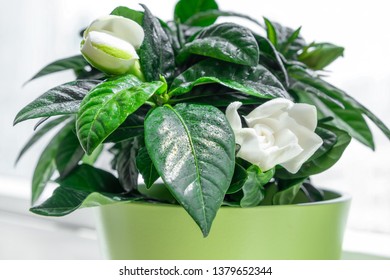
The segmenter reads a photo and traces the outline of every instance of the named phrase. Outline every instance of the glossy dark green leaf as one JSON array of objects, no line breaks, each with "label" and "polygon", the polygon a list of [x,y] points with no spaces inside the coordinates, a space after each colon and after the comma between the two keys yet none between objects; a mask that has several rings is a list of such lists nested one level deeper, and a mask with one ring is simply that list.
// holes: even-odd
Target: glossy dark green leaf
[{"label": "glossy dark green leaf", "polygon": [[74,71],[77,80],[98,80],[102,81],[109,77],[104,73],[97,69],[92,67],[86,67],[80,70]]},{"label": "glossy dark green leaf", "polygon": [[71,128],[59,144],[55,160],[56,167],[61,177],[65,177],[75,168],[76,168],[83,157],[85,153],[80,144],[75,131]]},{"label": "glossy dark green leaf", "polygon": [[267,30],[267,36],[281,54],[288,59],[297,60],[298,52],[306,46],[305,40],[299,35],[300,31],[300,28],[294,29],[284,26],[276,22],[272,22],[267,19],[265,19]]},{"label": "glossy dark green leaf", "polygon": [[20,152],[15,162],[16,165],[18,162],[25,153],[39,140],[47,133],[55,127],[62,123],[63,122],[68,118],[67,116],[63,116],[53,120],[47,123],[41,128],[37,131],[34,134],[23,147]]},{"label": "glossy dark green leaf", "polygon": [[[321,124],[323,130],[328,130],[337,137],[337,142],[331,146],[331,148],[326,152],[319,150],[320,156],[314,154],[311,159],[304,163],[301,168],[296,174],[292,174],[288,172],[282,168],[278,169],[276,173],[276,177],[284,179],[290,179],[305,178],[310,176],[316,174],[320,173],[328,169],[332,166],[339,160],[347,146],[348,146],[351,140],[351,136],[346,132],[335,127],[329,125]],[[330,144],[324,141],[323,147]],[[324,135],[322,131],[321,136]]]},{"label": "glossy dark green leaf", "polygon": [[243,195],[242,199],[240,201],[240,207],[253,207],[258,205],[264,198],[265,192],[264,185],[270,181],[274,174],[274,168],[268,171],[263,173],[258,166],[252,164],[247,170],[247,178],[245,182],[242,187]]},{"label": "glossy dark green leaf", "polygon": [[382,130],[382,132],[386,135],[389,140],[390,138],[390,131],[388,127],[376,116],[369,110],[352,97],[343,91],[337,88],[323,80],[317,77],[310,76],[309,74],[300,70],[293,69],[295,73],[291,73],[291,75],[299,74],[301,80],[302,80],[307,84],[312,86],[323,92],[329,96],[337,100],[343,104],[349,104],[349,107],[352,107],[359,111],[362,114],[366,115],[370,120],[376,124],[378,128]]},{"label": "glossy dark green leaf", "polygon": [[244,168],[239,164],[236,161],[235,168],[232,180],[228,190],[227,190],[226,194],[233,194],[241,190],[248,177],[248,174],[245,168]]},{"label": "glossy dark green leaf", "polygon": [[264,198],[263,199],[260,203],[259,205],[273,205],[273,198],[275,194],[279,191],[277,186],[276,183],[270,183],[265,186]]},{"label": "glossy dark green leaf", "polygon": [[124,17],[132,20],[136,22],[140,25],[142,25],[144,13],[139,11],[134,10],[124,6],[118,6],[120,7],[116,7],[111,13],[111,15],[115,15]]},{"label": "glossy dark green leaf", "polygon": [[40,157],[34,171],[32,182],[32,196],[31,200],[33,205],[40,196],[45,188],[47,184],[53,175],[55,170],[55,159],[60,144],[64,138],[74,127],[74,123],[70,122],[56,134],[45,148]]},{"label": "glossy dark green leaf", "polygon": [[[336,95],[336,91],[332,91],[332,86],[328,84],[324,81],[317,77],[311,76],[304,71],[300,70],[290,71],[290,75],[294,78],[305,84],[308,89],[304,90],[296,90],[297,95],[306,102],[315,105],[320,112],[325,117],[333,117],[331,123],[335,126],[348,132],[352,137],[371,148],[374,149],[373,136],[361,112],[356,108],[348,100],[343,99]],[[325,98],[321,95],[312,94],[311,87],[319,91],[333,99],[335,99],[341,103],[343,107],[338,106],[333,102],[329,102],[329,98]]]},{"label": "glossy dark green leaf", "polygon": [[272,69],[276,71],[281,73],[281,80],[288,86],[289,84],[287,71],[281,58],[280,55],[274,46],[267,38],[254,34],[255,37],[258,43],[260,51],[260,63],[265,66],[269,69],[272,70]]},{"label": "glossy dark green leaf", "polygon": [[[308,103],[312,103],[310,100],[310,96],[313,96],[318,98],[322,100],[325,100],[340,108],[341,109],[345,109],[345,108],[344,104],[339,101],[338,100],[331,97],[325,93],[307,84],[290,77],[290,84],[289,88],[295,92],[297,93],[301,92],[305,92],[299,95],[298,93],[299,100],[301,102]],[[328,117],[333,119],[333,117],[329,116],[325,116],[323,117]]]},{"label": "glossy dark green leaf", "polygon": [[303,51],[298,57],[298,60],[304,63],[312,69],[317,70],[321,70],[323,69],[334,61],[341,56],[343,56],[344,48],[330,43],[313,43],[306,47]]},{"label": "glossy dark green leaf", "polygon": [[160,176],[159,175],[150,157],[146,148],[147,147],[142,147],[139,151],[136,159],[136,163],[137,167],[143,178],[146,188],[150,188]]},{"label": "glossy dark green leaf", "polygon": [[367,108],[360,103],[352,97],[345,94],[340,96],[340,99],[347,99],[351,103],[354,108],[358,109],[361,113],[365,115],[382,131],[389,140],[390,138],[390,129],[386,126],[384,122],[383,122],[374,114]]},{"label": "glossy dark green leaf", "polygon": [[318,148],[318,149],[309,159],[309,160],[313,160],[318,158],[322,156],[326,153],[337,143],[338,139],[337,134],[328,129],[321,127],[322,124],[319,124],[314,132],[322,138],[323,142],[322,146]]},{"label": "glossy dark green leaf", "polygon": [[170,40],[167,34],[162,27],[158,19],[154,17],[146,6],[141,5],[145,10],[145,12],[142,26],[143,26],[145,33],[145,37],[139,51],[141,67],[144,75],[147,81],[156,81],[160,80],[160,74],[170,83],[173,78],[175,69],[175,61],[173,48]]},{"label": "glossy dark green leaf", "polygon": [[53,73],[66,70],[73,70],[78,71],[84,68],[89,65],[82,55],[78,55],[74,56],[63,59],[58,60],[53,62],[46,66],[42,69],[35,75],[28,81]]},{"label": "glossy dark green leaf", "polygon": [[301,187],[301,190],[310,202],[324,201],[324,192],[321,190],[315,187],[309,182],[307,182],[307,181],[303,183]]},{"label": "glossy dark green leaf", "polygon": [[130,75],[120,77],[111,79],[99,85],[90,92],[82,101],[77,117],[76,127],[78,137],[83,148],[87,154],[91,154],[95,148],[99,145],[115,130],[126,120],[126,118],[134,112],[146,102],[150,97],[164,85],[163,83],[158,81],[149,83],[143,83],[134,76]]},{"label": "glossy dark green leaf", "polygon": [[194,40],[184,45],[181,51],[177,57],[177,61],[180,63],[184,62],[192,54],[200,55],[213,58],[220,60],[242,65],[253,66],[257,65],[259,60],[259,48],[255,38],[249,29],[233,23],[220,23],[222,24],[213,25],[204,29],[198,34]]},{"label": "glossy dark green leaf", "polygon": [[51,197],[41,204],[37,206],[30,208],[30,211],[36,214],[47,216],[63,216],[69,214],[77,209],[82,205],[84,200],[87,198],[90,193],[88,192],[65,187],[58,187],[53,193]]},{"label": "glossy dark green leaf", "polygon": [[23,108],[17,115],[14,121],[14,125],[22,121],[30,119],[60,115],[74,114],[78,111],[81,101],[89,91],[99,84],[102,81],[88,80],[78,80],[55,87],[46,92]]},{"label": "glossy dark green leaf", "polygon": [[158,107],[150,113],[145,121],[145,141],[148,152],[159,174],[167,186],[178,201],[188,212],[199,226],[206,237],[209,233],[212,222],[223,200],[225,194],[229,186],[234,172],[235,146],[234,134],[224,114],[213,106],[189,104],[179,104],[172,108],[168,106]]},{"label": "glossy dark green leaf", "polygon": [[138,182],[138,170],[136,164],[136,158],[138,150],[140,147],[140,141],[138,137],[135,137],[130,140],[125,141],[121,142],[121,147],[117,156],[116,165],[116,169],[118,173],[118,177],[119,181],[124,189],[129,192],[137,188]]},{"label": "glossy dark green leaf", "polygon": [[135,200],[138,198],[132,197],[124,197],[119,193],[124,190],[121,188],[119,182],[113,175],[103,170],[87,165],[81,165],[70,173],[67,177],[57,181],[60,183],[60,187],[55,190],[51,197],[41,204],[30,209],[34,213],[47,216],[62,216],[70,213],[79,208],[98,206],[114,203],[125,200]]},{"label": "glossy dark green leaf", "polygon": [[202,61],[191,67],[184,72],[175,79],[172,84],[169,95],[173,96],[183,94],[191,91],[193,87],[208,83],[218,83],[227,87],[255,97],[270,99],[271,98],[280,97],[289,98],[289,96],[282,85],[275,76],[262,65],[258,65],[254,67],[242,66],[232,64],[212,59]]},{"label": "glossy dark green leaf", "polygon": [[128,140],[135,137],[143,135],[144,131],[144,119],[149,109],[143,106],[126,118],[126,120],[111,134],[103,141],[106,143],[117,143],[123,141]]},{"label": "glossy dark green leaf", "polygon": [[306,179],[297,179],[295,180],[290,180],[286,182],[286,186],[283,187],[283,190],[277,192],[273,197],[273,205],[287,205],[292,203],[296,197],[301,187],[303,182]]},{"label": "glossy dark green leaf", "polygon": [[301,99],[308,103],[315,105],[320,114],[325,117],[330,117],[334,118],[329,122],[332,124],[347,131],[351,136],[357,140],[373,149],[374,149],[374,145],[373,138],[371,131],[361,113],[349,104],[345,102],[345,108],[341,108],[328,101],[324,99],[319,98],[309,92],[301,91],[296,91],[296,92],[300,99]]},{"label": "glossy dark green leaf", "polygon": [[190,102],[194,104],[201,104],[212,105],[216,107],[227,107],[231,102],[239,101],[246,105],[257,105],[262,104],[268,100],[257,97],[252,96],[243,94],[240,92],[232,90],[227,90],[226,88],[216,87],[212,87],[209,85],[206,87],[198,86],[186,94],[178,96],[175,98],[170,99],[170,103],[173,104],[185,102]]},{"label": "glossy dark green leaf", "polygon": [[262,26],[262,24],[257,20],[244,14],[229,11],[211,10],[206,10],[208,11],[199,12],[195,14],[189,18],[184,22],[185,25],[194,26],[206,26],[210,25],[210,22],[214,23],[219,17],[234,17],[243,18],[248,20],[260,26]]},{"label": "glossy dark green leaf", "polygon": [[[175,19],[182,23],[184,23],[194,16],[201,12],[212,10],[218,10],[218,6],[215,0],[179,0],[176,5],[174,11],[174,15]],[[201,20],[198,20],[196,25],[203,26],[207,26],[213,24],[217,18],[206,18]]]},{"label": "glossy dark green leaf", "polygon": [[[296,40],[300,38],[300,33],[301,27],[300,27],[297,29],[285,40],[283,42],[280,46],[280,52],[283,54],[289,53],[288,52],[290,48],[294,43]],[[297,49],[297,51],[302,48],[303,45]]]},{"label": "glossy dark green leaf", "polygon": [[264,21],[266,26],[267,37],[270,42],[277,48],[278,48],[278,38],[275,27],[271,21],[264,17]]},{"label": "glossy dark green leaf", "polygon": [[71,188],[59,186],[53,193],[53,195],[40,205],[31,208],[30,211],[36,214],[47,216],[63,216],[69,214],[78,209],[90,207],[94,207],[106,205],[113,204],[123,201],[135,201],[142,200],[142,197],[138,196],[126,196],[115,194],[83,191]]},{"label": "glossy dark green leaf", "polygon": [[42,118],[38,120],[38,121],[34,126],[34,131],[40,126],[48,120],[51,118],[49,117],[42,117]]},{"label": "glossy dark green leaf", "polygon": [[120,184],[118,179],[115,176],[108,172],[94,167],[86,164],[81,164],[70,173],[66,176],[62,178],[59,178],[55,181],[63,187],[67,187],[75,189],[82,191],[93,192],[102,192],[119,193],[124,191]]}]

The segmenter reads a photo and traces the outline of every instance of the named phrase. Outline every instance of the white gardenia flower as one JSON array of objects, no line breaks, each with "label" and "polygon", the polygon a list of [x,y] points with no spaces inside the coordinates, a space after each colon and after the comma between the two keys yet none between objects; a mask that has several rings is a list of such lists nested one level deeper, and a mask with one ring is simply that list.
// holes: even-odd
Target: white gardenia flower
[{"label": "white gardenia flower", "polygon": [[127,73],[131,71],[139,71],[139,58],[136,51],[141,45],[144,38],[144,32],[142,27],[134,21],[120,16],[110,15],[99,18],[96,20],[85,30],[81,44],[81,52],[87,61],[96,68],[108,74],[113,74],[118,75]]},{"label": "white gardenia flower", "polygon": [[244,117],[248,127],[242,127],[241,119],[237,111],[241,106],[242,102],[234,102],[229,105],[226,111],[227,118],[234,132],[237,144],[241,146],[237,156],[251,163],[259,166],[263,172],[272,168],[278,164],[282,166],[291,173],[296,173],[301,167],[303,163],[313,155],[318,148],[322,145],[323,141],[314,131],[317,125],[317,114],[316,107],[308,104],[296,103],[283,98],[276,98],[265,103],[256,108],[248,115]]}]

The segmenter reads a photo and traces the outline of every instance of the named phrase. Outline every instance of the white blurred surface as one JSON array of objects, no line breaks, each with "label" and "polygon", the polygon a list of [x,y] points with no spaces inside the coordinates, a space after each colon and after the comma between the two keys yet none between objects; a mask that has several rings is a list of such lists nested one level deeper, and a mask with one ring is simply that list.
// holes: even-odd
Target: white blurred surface
[{"label": "white blurred surface", "polygon": [[[170,19],[175,1],[171,0],[166,1],[148,0],[143,1],[39,0],[31,1],[23,0],[1,1],[0,20],[0,86],[0,175],[26,179],[30,179],[39,154],[43,147],[43,142],[35,146],[15,169],[13,164],[19,150],[32,133],[33,122],[25,122],[13,128],[12,121],[18,110],[48,89],[58,84],[73,79],[70,73],[55,74],[34,81],[22,88],[22,84],[45,65],[54,60],[77,54],[80,40],[78,32],[95,18],[108,13],[118,5],[130,5],[137,9],[137,2],[143,2],[157,15],[163,19]],[[345,1],[331,0],[324,2],[301,0],[290,1],[284,0],[263,1],[243,0],[238,1],[219,0],[220,9],[246,13],[259,20],[263,16],[294,28],[302,26],[302,35],[309,41],[327,41],[346,47],[345,57],[336,61],[332,67],[329,80],[337,86],[343,89],[374,111],[386,124],[390,127],[390,33],[388,29],[390,22],[386,1],[375,0],[369,1]],[[376,153],[356,142],[352,143],[338,164],[323,174],[314,177],[314,181],[319,185],[348,192],[354,196],[348,228],[379,233],[390,233],[390,143],[377,128],[373,127],[373,132],[376,139]],[[33,256],[35,250],[34,245],[39,238],[51,239],[31,233],[31,241],[26,240],[26,244],[31,244],[27,258]],[[0,227],[0,235],[16,236],[22,234],[11,225],[7,227]],[[19,190],[21,197],[26,196],[29,190],[23,187]],[[64,236],[58,232],[52,237],[53,242]],[[246,20],[236,20],[236,22],[247,24]],[[6,217],[0,211],[0,218]]]}]

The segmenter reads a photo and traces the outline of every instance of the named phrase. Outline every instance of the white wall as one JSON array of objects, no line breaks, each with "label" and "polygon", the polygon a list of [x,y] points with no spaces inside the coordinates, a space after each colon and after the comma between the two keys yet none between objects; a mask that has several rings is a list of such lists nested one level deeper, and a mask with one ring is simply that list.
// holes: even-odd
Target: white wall
[{"label": "white wall", "polygon": [[[118,5],[129,5],[136,8],[139,1],[115,1],[37,0],[33,1],[21,0],[6,1],[1,0],[0,21],[0,146],[0,175],[25,177],[30,178],[39,153],[43,146],[38,144],[15,169],[13,163],[18,151],[32,133],[33,122],[23,123],[13,128],[12,122],[15,115],[20,108],[38,96],[46,89],[68,80],[72,77],[69,73],[52,75],[33,82],[22,88],[23,82],[29,79],[40,68],[53,60],[77,54],[80,39],[78,35],[79,30],[97,17],[108,13]],[[330,69],[330,81],[342,88],[373,110],[386,124],[390,127],[390,72],[388,66],[390,62],[390,22],[386,1],[350,1],[330,0],[326,1],[284,0],[263,1],[245,0],[236,1],[220,0],[219,4],[221,9],[245,13],[259,19],[264,16],[292,27],[303,26],[302,33],[307,40],[328,41],[346,47],[345,58],[338,60]],[[314,178],[319,185],[345,190],[353,194],[354,198],[350,222],[351,227],[390,233],[390,142],[374,127],[377,149],[375,153],[355,142],[349,147],[341,161],[331,170]],[[145,0],[143,2],[157,15],[164,19],[170,19],[175,1]]]}]

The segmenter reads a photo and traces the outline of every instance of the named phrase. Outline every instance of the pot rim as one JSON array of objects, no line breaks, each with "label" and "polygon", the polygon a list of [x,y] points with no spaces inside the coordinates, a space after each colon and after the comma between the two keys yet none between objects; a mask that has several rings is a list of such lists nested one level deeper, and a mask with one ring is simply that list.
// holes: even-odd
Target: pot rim
[{"label": "pot rim", "polygon": [[[319,188],[323,191],[329,193],[333,195],[337,195],[338,197],[328,199],[323,201],[311,202],[298,203],[294,204],[278,205],[261,205],[253,207],[246,207],[246,208],[223,205],[222,204],[219,210],[224,209],[238,209],[248,210],[251,209],[259,209],[279,208],[283,207],[284,208],[293,208],[305,206],[306,207],[314,207],[317,205],[326,205],[333,204],[346,203],[352,199],[352,196],[348,193],[337,190],[325,188]],[[157,206],[175,208],[175,207],[182,208],[181,204],[173,204],[155,201],[151,202],[143,201],[124,201],[119,204],[129,204],[133,205],[135,204],[145,206],[147,207],[150,206],[156,207]]]}]

